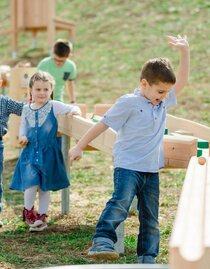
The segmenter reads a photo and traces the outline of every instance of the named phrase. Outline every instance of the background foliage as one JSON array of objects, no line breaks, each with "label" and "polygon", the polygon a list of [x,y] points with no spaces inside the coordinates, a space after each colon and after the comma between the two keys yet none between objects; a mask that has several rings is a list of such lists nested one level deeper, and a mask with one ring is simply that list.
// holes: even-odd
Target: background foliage
[{"label": "background foliage", "polygon": [[[209,63],[210,45],[209,31],[210,27],[210,2],[202,0],[174,0],[170,1],[160,0],[137,1],[133,0],[106,0],[102,1],[94,0],[56,0],[56,15],[61,18],[73,20],[76,24],[76,38],[74,42],[73,59],[76,63],[78,68],[78,78],[76,82],[77,92],[77,102],[86,103],[91,111],[95,103],[113,103],[119,96],[132,91],[138,85],[141,66],[147,59],[157,57],[169,57],[176,71],[178,64],[179,54],[168,46],[166,35],[188,35],[191,51],[191,71],[189,83],[179,97],[179,105],[169,113],[190,119],[210,126],[210,114],[209,81],[210,67]],[[52,265],[94,263],[86,255],[98,217],[112,191],[112,160],[105,154],[97,152],[85,152],[83,160],[73,167],[71,175],[71,213],[66,216],[60,216],[60,193],[52,193],[52,200],[49,215],[49,228],[46,232],[38,234],[32,234],[27,231],[27,227],[22,223],[20,218],[23,204],[22,194],[9,191],[8,186],[15,163],[10,161],[5,163],[4,187],[5,193],[4,197],[5,209],[3,213],[4,228],[0,230],[0,268],[34,268]],[[158,263],[168,263],[168,243],[176,210],[179,195],[186,170],[163,170],[161,175],[160,225],[161,229],[161,243]],[[30,34],[20,33],[19,40],[18,60],[27,59],[35,66],[39,60],[47,54],[46,33],[38,34],[37,49],[31,49],[31,39]],[[126,221],[125,255],[120,258],[116,263],[136,263],[135,251],[137,228],[137,217],[135,211]],[[0,37],[0,63],[14,65],[9,47],[10,35]],[[0,0],[0,30],[9,28],[9,0]],[[66,37],[66,32],[59,32],[57,37]],[[7,144],[7,153],[12,150]]]}]

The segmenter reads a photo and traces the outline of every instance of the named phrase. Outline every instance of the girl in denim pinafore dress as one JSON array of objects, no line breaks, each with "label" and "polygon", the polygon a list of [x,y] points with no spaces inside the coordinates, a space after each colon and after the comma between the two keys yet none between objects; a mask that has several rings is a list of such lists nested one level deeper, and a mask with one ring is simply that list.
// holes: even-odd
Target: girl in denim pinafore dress
[{"label": "girl in denim pinafore dress", "polygon": [[[58,128],[58,125],[56,117],[59,114],[64,114],[70,112],[73,114],[79,114],[79,110],[77,106],[63,104],[62,102],[49,100],[52,90],[51,76],[48,73],[39,71],[31,79],[31,91],[33,103],[24,106],[21,119],[20,138],[20,142],[25,146],[23,150],[16,166],[10,188],[16,190],[23,191],[25,204],[23,211],[23,217],[29,225],[31,231],[43,231],[47,226],[45,219],[49,204],[49,191],[56,191],[65,188],[69,186],[69,182],[60,146],[56,136]],[[39,209],[38,214],[35,213],[34,208],[34,203],[37,191],[39,192]]]}]

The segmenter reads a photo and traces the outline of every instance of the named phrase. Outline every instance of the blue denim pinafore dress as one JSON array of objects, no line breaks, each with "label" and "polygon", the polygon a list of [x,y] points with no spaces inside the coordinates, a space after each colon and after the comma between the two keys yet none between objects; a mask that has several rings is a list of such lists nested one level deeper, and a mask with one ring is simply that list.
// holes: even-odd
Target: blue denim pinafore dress
[{"label": "blue denim pinafore dress", "polygon": [[42,107],[35,110],[31,109],[30,105],[26,105],[24,113],[26,124],[26,135],[29,142],[23,150],[16,166],[10,188],[16,190],[22,191],[33,186],[39,185],[43,191],[47,191],[51,190],[54,191],[69,187],[69,182],[60,146],[57,142],[56,136],[58,127],[57,120],[55,117],[52,104],[49,102]]}]

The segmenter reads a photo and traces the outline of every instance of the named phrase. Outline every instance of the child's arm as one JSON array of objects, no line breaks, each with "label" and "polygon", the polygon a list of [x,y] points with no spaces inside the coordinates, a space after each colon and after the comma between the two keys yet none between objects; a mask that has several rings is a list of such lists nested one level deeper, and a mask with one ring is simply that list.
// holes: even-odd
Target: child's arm
[{"label": "child's arm", "polygon": [[179,35],[176,37],[172,36],[168,36],[169,42],[170,45],[176,49],[180,51],[180,59],[177,76],[176,78],[176,82],[174,86],[175,89],[177,94],[180,92],[187,83],[189,78],[190,62],[190,58],[189,45],[186,36],[182,37]]},{"label": "child's arm", "polygon": [[67,85],[69,93],[70,101],[70,103],[75,103],[76,101],[76,94],[75,85],[75,81],[73,80],[69,80],[68,82],[67,80]]},{"label": "child's arm", "polygon": [[19,143],[21,147],[23,147],[28,144],[28,140],[26,136],[26,127],[25,116],[25,112],[23,108],[23,113],[22,113],[20,122],[19,131]]},{"label": "child's arm", "polygon": [[24,103],[22,102],[20,102],[16,101],[9,97],[7,97],[8,101],[7,103],[7,107],[9,114],[15,114],[19,116],[21,116],[22,111]]},{"label": "child's arm", "polygon": [[67,104],[65,104],[59,101],[53,100],[51,101],[53,105],[53,110],[56,117],[59,115],[67,114],[68,116],[75,115],[81,115],[81,111],[79,107],[75,105]]},{"label": "child's arm", "polygon": [[79,160],[82,156],[82,151],[88,144],[102,133],[107,129],[110,127],[101,122],[99,122],[96,124],[84,134],[84,135],[73,148],[69,150],[70,164],[72,165],[74,161],[75,160]]}]

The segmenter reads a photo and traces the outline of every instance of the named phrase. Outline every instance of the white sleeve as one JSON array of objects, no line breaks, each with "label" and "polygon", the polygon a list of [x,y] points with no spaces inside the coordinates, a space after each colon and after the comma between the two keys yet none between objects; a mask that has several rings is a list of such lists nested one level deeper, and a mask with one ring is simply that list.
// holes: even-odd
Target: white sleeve
[{"label": "white sleeve", "polygon": [[23,136],[27,136],[26,131],[26,125],[25,116],[25,112],[24,107],[23,109],[20,121],[19,132],[19,138]]},{"label": "white sleeve", "polygon": [[50,101],[52,102],[54,114],[55,116],[65,114],[72,112],[80,112],[80,108],[77,106],[69,104],[66,104],[62,102],[54,100]]}]

